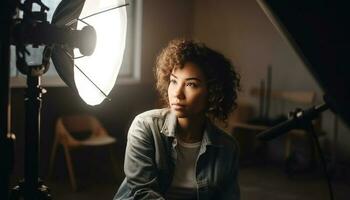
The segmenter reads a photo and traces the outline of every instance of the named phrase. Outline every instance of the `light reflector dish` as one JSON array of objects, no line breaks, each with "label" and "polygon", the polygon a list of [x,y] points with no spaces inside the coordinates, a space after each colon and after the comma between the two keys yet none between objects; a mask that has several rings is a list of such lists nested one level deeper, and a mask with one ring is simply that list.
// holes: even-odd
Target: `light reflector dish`
[{"label": "light reflector dish", "polygon": [[[117,78],[122,62],[124,54],[126,41],[127,19],[127,14],[125,4],[125,0],[79,0],[75,1],[67,0],[63,0],[54,12],[52,23],[58,26],[69,26],[69,28],[81,30],[85,26],[90,25],[96,30],[96,46],[94,52],[91,56],[82,56],[78,49],[73,49],[66,46],[55,46],[52,55],[52,59],[55,66],[56,70],[64,82],[69,86],[76,89],[82,99],[89,105],[96,105],[101,103],[112,90]],[[72,24],[77,18],[82,19]]]}]

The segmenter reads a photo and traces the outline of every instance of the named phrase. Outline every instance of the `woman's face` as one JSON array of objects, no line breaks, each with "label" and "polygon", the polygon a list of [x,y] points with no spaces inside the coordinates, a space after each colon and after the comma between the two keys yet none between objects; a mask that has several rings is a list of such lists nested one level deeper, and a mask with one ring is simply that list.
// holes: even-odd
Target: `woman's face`
[{"label": "woman's face", "polygon": [[172,72],[170,76],[170,81],[168,89],[168,95],[170,108],[172,109],[179,118],[191,118],[203,115],[207,107],[207,96],[208,94],[206,80],[204,75],[200,68],[196,65],[192,63],[186,63],[182,69],[175,67]]}]

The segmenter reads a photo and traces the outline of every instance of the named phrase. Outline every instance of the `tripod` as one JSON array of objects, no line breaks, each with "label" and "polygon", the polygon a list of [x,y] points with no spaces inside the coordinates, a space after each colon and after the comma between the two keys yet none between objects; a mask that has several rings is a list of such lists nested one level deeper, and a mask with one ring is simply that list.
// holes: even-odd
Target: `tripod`
[{"label": "tripod", "polygon": [[44,185],[42,181],[38,179],[39,157],[40,128],[40,114],[42,102],[42,96],[46,91],[40,85],[40,76],[34,76],[27,74],[27,87],[25,97],[25,174],[25,178],[16,186],[12,190],[10,194],[10,199],[12,200],[21,199],[22,197],[27,200],[32,199],[51,199],[51,195],[49,193],[49,189]]},{"label": "tripod", "polygon": [[261,140],[270,140],[281,135],[286,133],[291,130],[297,128],[301,128],[305,130],[311,134],[314,143],[320,155],[323,171],[325,175],[327,181],[327,185],[329,190],[330,199],[332,200],[334,199],[333,190],[329,174],[328,174],[326,161],[324,157],[315,131],[312,122],[313,118],[314,119],[322,112],[328,109],[331,100],[326,94],[324,97],[325,103],[324,104],[307,109],[308,110],[297,109],[293,112],[290,113],[290,119],[287,120],[261,133],[259,133],[256,137]]}]

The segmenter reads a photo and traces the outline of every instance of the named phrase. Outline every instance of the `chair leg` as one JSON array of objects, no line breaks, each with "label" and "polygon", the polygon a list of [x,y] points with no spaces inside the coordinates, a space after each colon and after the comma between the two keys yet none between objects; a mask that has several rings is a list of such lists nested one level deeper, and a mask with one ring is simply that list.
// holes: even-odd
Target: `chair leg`
[{"label": "chair leg", "polygon": [[55,139],[52,150],[50,157],[49,169],[48,178],[49,179],[53,178],[52,177],[53,169],[56,155],[58,143],[58,140],[56,136]]},{"label": "chair leg", "polygon": [[73,165],[71,159],[71,158],[68,147],[64,145],[63,144],[65,154],[66,162],[69,175],[70,180],[72,187],[73,191],[76,191],[77,190],[77,186],[75,177],[73,169]]}]

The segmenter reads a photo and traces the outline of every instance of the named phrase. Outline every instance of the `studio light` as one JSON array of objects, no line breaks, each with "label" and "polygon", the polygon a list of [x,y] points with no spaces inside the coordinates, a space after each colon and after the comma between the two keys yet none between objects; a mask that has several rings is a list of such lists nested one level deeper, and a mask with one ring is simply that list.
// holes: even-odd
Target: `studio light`
[{"label": "studio light", "polygon": [[[54,13],[52,23],[58,26],[67,27],[80,30],[84,27],[93,27],[96,32],[96,46],[94,52],[91,56],[84,56],[76,49],[68,48],[60,46],[53,47],[52,59],[57,71],[62,79],[71,87],[76,89],[82,99],[89,105],[95,105],[99,104],[105,99],[112,89],[116,80],[122,63],[125,47],[127,23],[127,15],[124,0],[112,1],[92,0],[76,2],[68,0],[63,0]],[[78,17],[76,13],[81,9],[82,4],[84,4]]]},{"label": "studio light", "polygon": [[[20,0],[12,1],[8,0],[2,5],[0,19],[5,31],[1,35],[0,41],[1,65],[0,72],[3,89],[1,105],[1,111],[7,114],[9,91],[9,56],[8,52],[10,44],[15,45],[16,49],[16,66],[19,71],[27,76],[27,87],[25,91],[25,145],[24,180],[12,189],[10,199],[51,199],[48,189],[38,178],[39,174],[40,113],[42,102],[42,96],[45,91],[41,85],[41,78],[50,66],[50,59],[52,59],[57,72],[66,84],[77,91],[82,99],[89,105],[98,105],[105,99],[109,99],[108,95],[114,86],[122,63],[126,40],[127,17],[125,0],[62,0],[55,11],[51,23],[47,22],[47,12],[49,8],[39,0]],[[9,175],[13,166],[13,159],[9,152],[13,151],[13,140],[6,136],[8,132],[7,116],[1,116],[1,125],[0,141],[7,157],[5,169],[1,171],[1,178],[4,174],[6,188],[0,192],[5,192],[3,196],[7,199],[7,190],[9,183]],[[29,53],[27,49],[28,44],[34,47],[45,46],[43,54],[42,63],[33,65],[28,63],[26,59]],[[19,10],[23,12],[23,18],[12,19]],[[33,5],[39,6],[39,11],[33,11]]]}]

